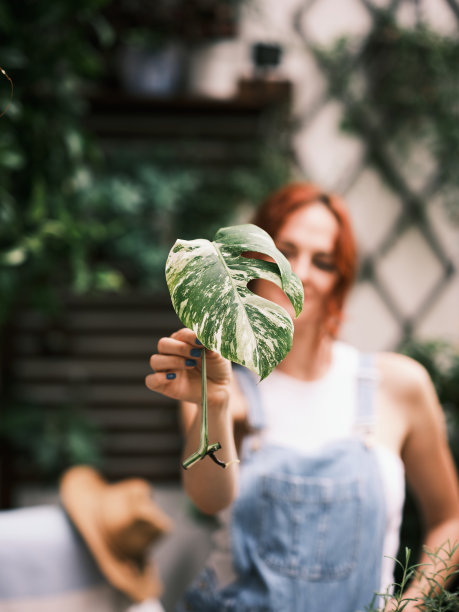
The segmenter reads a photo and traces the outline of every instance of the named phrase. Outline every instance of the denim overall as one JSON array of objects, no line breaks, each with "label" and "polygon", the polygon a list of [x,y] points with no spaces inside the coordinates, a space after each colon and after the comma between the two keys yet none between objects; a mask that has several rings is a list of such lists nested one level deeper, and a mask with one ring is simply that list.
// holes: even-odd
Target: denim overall
[{"label": "denim overall", "polygon": [[[198,612],[363,612],[379,589],[385,524],[385,501],[382,483],[375,453],[364,438],[372,430],[374,375],[368,356],[362,355],[358,384],[358,403],[355,436],[329,443],[317,453],[305,456],[279,446],[254,444],[254,437],[245,440],[242,453],[239,494],[232,508],[231,533],[233,564],[238,579],[220,589],[213,571],[207,567],[190,588],[178,610]],[[251,373],[238,366],[237,370],[238,382],[249,400],[252,426],[260,431],[263,426],[263,413],[256,384]]]}]

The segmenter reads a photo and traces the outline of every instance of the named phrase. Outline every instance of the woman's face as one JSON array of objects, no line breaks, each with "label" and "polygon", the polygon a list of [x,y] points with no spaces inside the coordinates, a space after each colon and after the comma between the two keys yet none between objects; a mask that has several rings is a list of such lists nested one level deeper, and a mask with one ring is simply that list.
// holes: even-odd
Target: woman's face
[{"label": "woman's face", "polygon": [[[276,245],[289,261],[293,271],[297,274],[303,285],[305,297],[303,310],[298,319],[294,320],[295,326],[305,323],[320,323],[324,317],[326,303],[337,281],[338,275],[335,263],[335,246],[339,230],[338,221],[329,209],[321,203],[316,203],[301,207],[289,216],[279,230],[275,239]],[[289,300],[282,290],[269,281],[259,280],[256,284],[256,293],[262,297],[271,300],[285,308],[294,319],[294,310]]]}]

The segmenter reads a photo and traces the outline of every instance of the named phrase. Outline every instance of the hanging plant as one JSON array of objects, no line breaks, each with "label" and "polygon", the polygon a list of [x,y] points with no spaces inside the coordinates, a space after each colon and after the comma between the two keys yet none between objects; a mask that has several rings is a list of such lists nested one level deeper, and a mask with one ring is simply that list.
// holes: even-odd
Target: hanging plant
[{"label": "hanging plant", "polygon": [[[219,352],[223,357],[247,367],[259,375],[261,379],[265,378],[287,354],[291,347],[293,338],[293,324],[289,315],[282,307],[251,292],[247,286],[252,279],[262,278],[273,282],[283,289],[294,307],[296,317],[300,313],[303,305],[303,289],[300,279],[292,272],[288,261],[276,247],[270,236],[263,230],[254,225],[248,224],[219,229],[213,242],[202,239],[188,241],[177,240],[170,252],[166,265],[166,278],[174,309],[185,326],[193,330],[205,348]],[[213,454],[221,447],[219,441],[209,445],[207,433],[207,399],[205,350],[202,359],[202,408],[200,444],[198,450],[183,462],[185,470],[207,455],[226,468]],[[260,253],[272,259],[271,261],[245,256],[249,252]]]},{"label": "hanging plant", "polygon": [[400,27],[390,13],[377,11],[371,33],[360,46],[348,38],[341,39],[329,50],[315,49],[318,60],[328,76],[331,94],[344,102],[346,108],[344,120],[344,126],[358,134],[367,142],[378,138],[402,148],[415,142],[419,146],[426,146],[437,165],[437,182],[445,194],[449,194],[451,200],[459,188],[459,177],[456,160],[459,147],[459,77],[457,71],[459,63],[459,39],[438,34],[423,23],[411,29]]}]

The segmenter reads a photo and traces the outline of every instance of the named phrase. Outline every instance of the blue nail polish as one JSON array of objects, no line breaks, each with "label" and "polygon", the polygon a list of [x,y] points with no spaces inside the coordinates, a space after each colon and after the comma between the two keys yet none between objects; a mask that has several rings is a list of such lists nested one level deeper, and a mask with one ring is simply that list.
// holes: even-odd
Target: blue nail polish
[{"label": "blue nail polish", "polygon": [[186,359],[185,361],[185,365],[191,367],[196,365],[196,360],[192,359]]},{"label": "blue nail polish", "polygon": [[199,339],[196,338],[196,344],[202,346],[202,344],[199,340]]},{"label": "blue nail polish", "polygon": [[190,350],[190,355],[194,357],[201,357],[201,349],[198,349],[194,348]]},{"label": "blue nail polish", "polygon": [[166,374],[166,378],[169,380],[172,380],[176,378],[176,374],[171,372]]}]

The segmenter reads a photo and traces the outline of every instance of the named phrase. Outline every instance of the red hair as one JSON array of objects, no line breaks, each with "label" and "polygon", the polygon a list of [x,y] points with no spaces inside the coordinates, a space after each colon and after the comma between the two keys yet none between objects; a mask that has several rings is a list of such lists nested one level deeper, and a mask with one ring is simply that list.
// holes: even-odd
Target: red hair
[{"label": "red hair", "polygon": [[302,207],[318,203],[322,203],[337,219],[340,229],[335,246],[336,265],[338,272],[338,279],[326,305],[326,310],[324,318],[324,331],[334,336],[337,334],[342,317],[344,303],[355,277],[357,268],[357,254],[356,245],[351,225],[349,214],[344,203],[337,195],[324,192],[315,185],[307,182],[288,184],[270,195],[262,204],[255,215],[253,223],[265,230],[275,241],[278,232],[290,214]]}]

